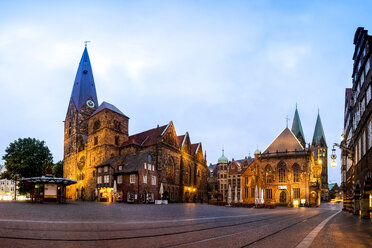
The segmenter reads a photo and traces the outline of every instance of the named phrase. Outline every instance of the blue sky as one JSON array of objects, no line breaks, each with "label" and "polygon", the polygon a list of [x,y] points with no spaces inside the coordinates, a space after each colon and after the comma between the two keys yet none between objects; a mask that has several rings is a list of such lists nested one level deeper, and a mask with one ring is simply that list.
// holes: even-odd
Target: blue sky
[{"label": "blue sky", "polygon": [[[2,118],[0,126],[0,155],[2,156],[8,144],[20,137],[34,137],[46,141],[56,161],[63,159],[63,124],[77,67],[83,51],[85,39],[92,41],[88,46],[94,74],[99,102],[106,101],[115,105],[130,118],[129,133],[133,134],[173,121],[179,135],[189,131],[192,142],[202,142],[207,152],[208,163],[216,163],[224,145],[226,157],[238,159],[253,153],[257,146],[263,151],[285,127],[287,114],[292,120],[297,103],[307,143],[311,142],[319,107],[330,155],[332,143],[339,142],[343,128],[344,90],[351,85],[353,38],[356,28],[362,26],[372,30],[372,20],[370,16],[371,3],[367,1],[118,1],[61,1],[53,3],[49,1],[0,1],[0,111]],[[336,168],[329,168],[329,182],[340,182],[339,160]]]}]

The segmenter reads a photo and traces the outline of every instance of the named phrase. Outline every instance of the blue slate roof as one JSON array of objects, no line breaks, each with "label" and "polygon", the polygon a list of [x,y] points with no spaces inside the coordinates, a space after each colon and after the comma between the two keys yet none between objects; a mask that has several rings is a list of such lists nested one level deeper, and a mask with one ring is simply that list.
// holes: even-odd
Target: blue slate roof
[{"label": "blue slate roof", "polygon": [[78,111],[85,104],[87,100],[91,99],[95,104],[95,106],[98,106],[98,102],[94,80],[90,61],[88,53],[86,46],[80,61],[78,69],[76,75],[73,88],[72,90],[71,99],[75,105]]},{"label": "blue slate roof", "polygon": [[313,137],[312,144],[314,146],[327,146],[325,136],[322,124],[319,113],[318,114],[316,124]]},{"label": "blue slate roof", "polygon": [[94,115],[100,112],[105,109],[108,109],[119,114],[124,116],[128,118],[126,115],[121,112],[118,108],[111,104],[104,101],[93,113],[92,115]]}]

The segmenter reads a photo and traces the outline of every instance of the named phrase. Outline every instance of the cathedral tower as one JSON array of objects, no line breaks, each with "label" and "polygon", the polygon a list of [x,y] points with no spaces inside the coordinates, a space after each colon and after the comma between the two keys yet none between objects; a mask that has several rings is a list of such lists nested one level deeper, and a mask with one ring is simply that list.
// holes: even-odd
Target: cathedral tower
[{"label": "cathedral tower", "polygon": [[312,147],[314,151],[314,158],[316,162],[321,163],[322,167],[321,178],[322,196],[322,200],[324,201],[328,201],[328,182],[327,151],[327,145],[323,128],[319,113],[318,111],[318,114],[312,142]]},{"label": "cathedral tower", "polygon": [[78,181],[78,184],[68,187],[67,197],[74,199],[78,198],[82,195],[80,191],[84,187],[82,183],[79,184],[79,181],[83,181],[85,177],[84,169],[86,161],[86,152],[88,129],[88,122],[89,118],[97,108],[98,103],[94,80],[90,61],[87,49],[87,47],[85,47],[76,75],[72,91],[64,124],[64,167],[63,176]]}]

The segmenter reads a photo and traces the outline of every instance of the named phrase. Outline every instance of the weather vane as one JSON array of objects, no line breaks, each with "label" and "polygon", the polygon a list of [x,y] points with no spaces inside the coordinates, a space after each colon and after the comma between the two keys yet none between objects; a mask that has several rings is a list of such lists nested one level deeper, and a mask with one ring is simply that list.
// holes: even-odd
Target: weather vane
[{"label": "weather vane", "polygon": [[86,48],[87,46],[87,44],[91,42],[91,41],[86,40],[85,42],[84,40],[85,46]]}]

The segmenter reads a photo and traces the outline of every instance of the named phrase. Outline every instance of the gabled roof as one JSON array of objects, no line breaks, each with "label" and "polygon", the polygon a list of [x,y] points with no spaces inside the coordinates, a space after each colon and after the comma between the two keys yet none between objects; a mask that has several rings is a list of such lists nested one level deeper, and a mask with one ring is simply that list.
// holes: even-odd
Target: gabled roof
[{"label": "gabled roof", "polygon": [[305,136],[302,127],[301,122],[297,108],[297,105],[296,108],[293,120],[291,132],[292,131],[293,133],[297,138],[300,142],[303,147],[306,143],[305,140]]},{"label": "gabled roof", "polygon": [[186,135],[179,135],[181,136],[177,136],[179,146],[182,147],[184,140]]},{"label": "gabled roof", "polygon": [[193,155],[196,154],[196,153],[199,148],[201,144],[200,141],[199,143],[191,144],[191,152]]},{"label": "gabled roof", "polygon": [[128,118],[128,117],[123,114],[118,108],[111,104],[104,101],[93,113],[92,115],[94,115],[100,112],[105,109],[108,109],[119,114],[124,116]]},{"label": "gabled roof", "polygon": [[286,127],[276,138],[264,151],[263,154],[268,153],[282,152],[286,152],[303,151],[304,149],[300,142],[288,127]]},{"label": "gabled roof", "polygon": [[327,146],[325,136],[322,124],[319,113],[318,114],[316,124],[313,137],[312,144],[314,146]]},{"label": "gabled roof", "polygon": [[[130,154],[114,157],[109,159],[105,161],[96,167],[98,167],[106,165],[108,165],[115,169],[115,172],[120,173],[127,173],[138,172],[141,168],[145,162],[147,162],[149,152],[147,151],[141,151],[135,154]],[[119,171],[118,168],[119,165],[123,166],[123,169]]]},{"label": "gabled roof", "polygon": [[85,104],[88,99],[92,100],[95,104],[95,106],[98,106],[98,103],[96,91],[91,65],[86,46],[85,48],[79,64],[75,79],[74,84],[71,95],[71,99],[78,111]]},{"label": "gabled roof", "polygon": [[154,128],[140,133],[129,136],[128,139],[123,145],[127,145],[132,144],[143,146],[147,146],[151,145],[156,144],[157,140],[157,138],[161,136],[164,131],[168,126],[169,125],[165,125],[163,126]]},{"label": "gabled roof", "polygon": [[117,172],[120,173],[120,172],[127,173],[138,172],[142,167],[145,162],[147,162],[149,152],[147,151],[142,151],[136,154],[130,154],[126,156],[122,164],[121,165],[123,166],[123,170]]}]

